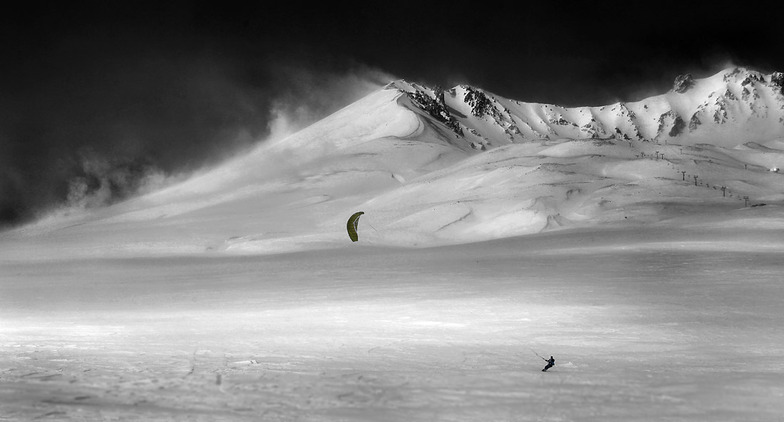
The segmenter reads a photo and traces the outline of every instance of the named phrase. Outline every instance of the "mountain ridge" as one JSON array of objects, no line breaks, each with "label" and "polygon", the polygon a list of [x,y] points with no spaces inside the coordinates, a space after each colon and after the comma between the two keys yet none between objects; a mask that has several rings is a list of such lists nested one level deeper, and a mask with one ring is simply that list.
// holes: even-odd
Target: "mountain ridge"
[{"label": "mountain ridge", "polygon": [[345,220],[356,211],[365,212],[359,225],[359,245],[418,247],[474,242],[560,230],[631,228],[643,226],[668,227],[686,232],[698,219],[701,226],[718,230],[742,220],[755,227],[771,225],[784,218],[784,191],[777,168],[784,165],[784,100],[781,74],[729,69],[706,79],[680,78],[669,92],[635,102],[619,102],[605,106],[571,107],[514,101],[465,84],[446,90],[398,80],[302,130],[273,142],[263,143],[251,151],[169,187],[104,208],[64,210],[20,229],[0,234],[0,241],[14,246],[0,249],[0,257],[19,259],[45,249],[53,256],[92,256],[224,254],[264,254],[350,246],[345,233]]},{"label": "mountain ridge", "polygon": [[474,149],[484,150],[494,145],[518,142],[559,139],[611,139],[660,143],[675,142],[689,145],[709,141],[718,145],[731,147],[737,145],[731,138],[742,138],[748,141],[766,140],[784,133],[784,74],[777,72],[767,74],[741,67],[732,67],[707,78],[695,79],[689,74],[677,76],[669,92],[632,102],[621,102],[600,106],[566,107],[542,103],[529,103],[508,99],[488,91],[466,85],[459,85],[448,90],[427,87],[402,80],[390,82],[385,89],[396,89],[408,95],[414,105],[426,111],[460,136]]}]

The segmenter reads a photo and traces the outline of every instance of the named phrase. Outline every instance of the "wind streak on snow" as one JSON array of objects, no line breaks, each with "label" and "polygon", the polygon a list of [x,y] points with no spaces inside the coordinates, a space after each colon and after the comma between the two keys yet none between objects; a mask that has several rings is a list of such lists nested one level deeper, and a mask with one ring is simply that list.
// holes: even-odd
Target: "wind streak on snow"
[{"label": "wind streak on snow", "polygon": [[440,228],[436,229],[436,233],[437,232],[447,229],[446,228],[463,221],[470,217],[473,213],[470,209],[466,212],[467,213],[454,221],[440,227]]}]

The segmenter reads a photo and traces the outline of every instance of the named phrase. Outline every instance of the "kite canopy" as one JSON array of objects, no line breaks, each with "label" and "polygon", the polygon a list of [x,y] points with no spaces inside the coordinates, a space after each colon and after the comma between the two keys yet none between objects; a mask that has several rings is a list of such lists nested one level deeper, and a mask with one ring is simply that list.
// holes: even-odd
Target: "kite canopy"
[{"label": "kite canopy", "polygon": [[347,228],[348,234],[352,241],[354,242],[358,241],[358,236],[357,231],[358,223],[360,216],[365,213],[360,211],[355,213],[348,219],[347,224]]}]

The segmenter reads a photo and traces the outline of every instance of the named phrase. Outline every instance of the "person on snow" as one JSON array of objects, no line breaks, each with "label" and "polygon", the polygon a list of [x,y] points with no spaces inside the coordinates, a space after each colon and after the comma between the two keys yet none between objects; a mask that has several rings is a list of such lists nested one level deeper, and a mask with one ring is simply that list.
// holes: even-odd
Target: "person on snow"
[{"label": "person on snow", "polygon": [[555,365],[555,360],[553,356],[551,356],[549,360],[545,360],[547,361],[547,365],[541,370],[544,372],[545,372],[553,366]]}]

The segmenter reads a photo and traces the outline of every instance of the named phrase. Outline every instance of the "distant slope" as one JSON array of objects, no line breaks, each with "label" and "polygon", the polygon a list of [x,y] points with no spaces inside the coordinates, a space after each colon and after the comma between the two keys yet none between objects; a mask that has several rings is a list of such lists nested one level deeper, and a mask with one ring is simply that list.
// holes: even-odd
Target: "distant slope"
[{"label": "distant slope", "polygon": [[[25,259],[32,256],[129,256],[174,254],[274,253],[304,249],[372,245],[424,246],[477,241],[556,230],[591,227],[632,227],[640,225],[693,225],[697,215],[705,227],[752,219],[757,225],[774,224],[783,217],[784,175],[769,170],[784,165],[784,102],[782,73],[764,74],[737,67],[705,79],[679,78],[670,92],[637,102],[574,108],[513,101],[473,87],[460,86],[445,91],[399,80],[301,131],[275,143],[268,144],[174,186],[106,208],[61,213],[24,228],[0,234],[0,259]],[[345,221],[354,211],[365,211],[359,226],[360,241],[353,246],[345,233]]]},{"label": "distant slope", "polygon": [[[443,104],[443,114],[431,113],[464,137],[469,144],[478,149],[535,140],[576,139],[608,139],[689,145],[697,143],[711,143],[718,146],[731,147],[750,141],[765,141],[783,136],[784,130],[784,74],[777,72],[767,75],[743,68],[731,68],[704,79],[694,79],[688,74],[677,78],[670,92],[635,102],[623,102],[597,107],[567,107],[510,100],[486,91],[468,86],[459,86],[446,91],[434,90],[399,80],[393,85],[430,110],[437,109],[434,105]],[[432,102],[422,101],[422,97],[430,97]]]}]

